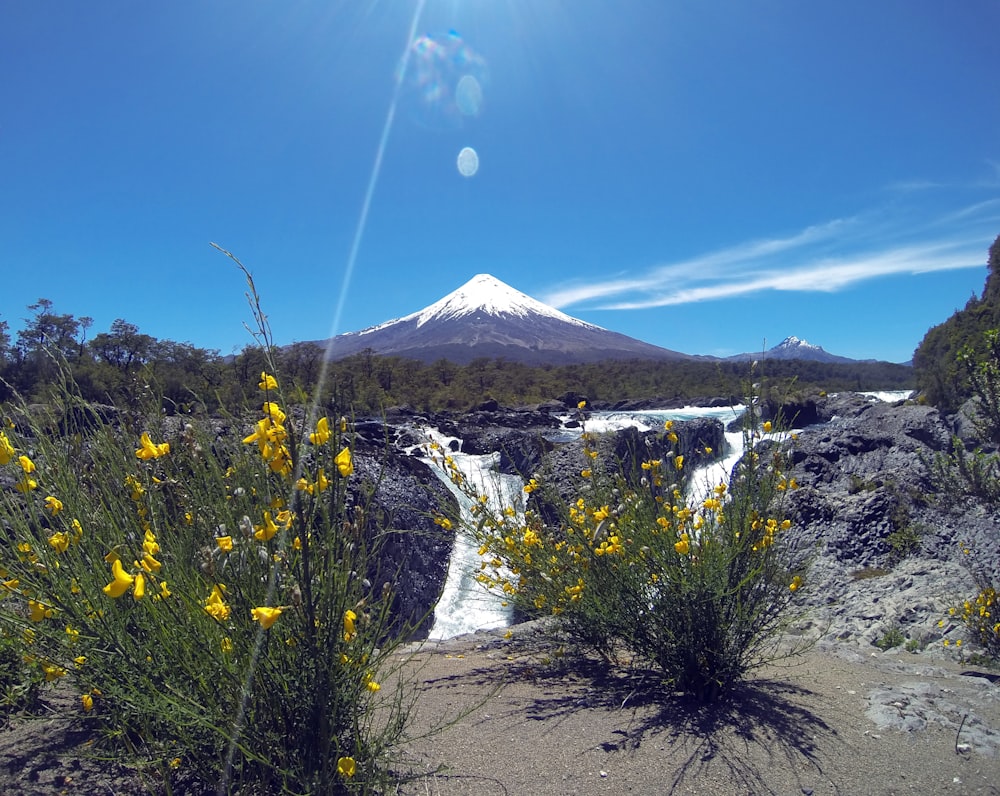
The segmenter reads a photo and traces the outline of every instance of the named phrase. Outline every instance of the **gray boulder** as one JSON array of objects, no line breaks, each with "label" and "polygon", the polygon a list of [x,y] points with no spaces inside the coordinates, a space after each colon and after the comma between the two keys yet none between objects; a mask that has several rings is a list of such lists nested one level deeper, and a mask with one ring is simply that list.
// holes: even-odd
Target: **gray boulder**
[{"label": "gray boulder", "polygon": [[948,618],[948,608],[975,594],[974,566],[993,573],[1000,571],[1000,515],[994,509],[965,502],[960,505],[937,492],[928,466],[933,457],[950,448],[952,423],[933,408],[911,404],[893,405],[837,398],[818,412],[832,419],[803,429],[788,445],[791,472],[801,488],[788,494],[787,512],[793,524],[786,539],[798,551],[812,553],[812,563],[801,599],[808,617],[798,630],[829,638],[873,644],[894,628],[902,629],[912,646],[943,650],[941,638],[958,630]]}]

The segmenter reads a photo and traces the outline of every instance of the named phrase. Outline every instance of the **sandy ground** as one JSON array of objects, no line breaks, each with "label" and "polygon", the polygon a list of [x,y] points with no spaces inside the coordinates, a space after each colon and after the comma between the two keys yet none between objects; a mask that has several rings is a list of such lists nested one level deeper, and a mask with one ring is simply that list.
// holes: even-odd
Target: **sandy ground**
[{"label": "sandy ground", "polygon": [[869,652],[847,647],[815,648],[802,656],[761,670],[726,706],[696,706],[680,698],[652,699],[637,677],[610,672],[598,662],[563,653],[531,625],[517,626],[508,640],[500,633],[482,633],[439,644],[425,644],[415,655],[415,678],[421,690],[411,733],[436,730],[403,746],[404,758],[414,773],[425,774],[400,787],[403,794],[696,794],[1000,794],[1000,687],[995,674],[921,654]]},{"label": "sandy ground", "polygon": [[[397,772],[409,775],[396,790],[402,796],[597,794],[873,794],[1000,794],[1000,688],[996,674],[923,653],[878,652],[840,645],[814,649],[800,657],[763,669],[725,705],[706,707],[660,694],[640,674],[611,670],[595,659],[577,655],[544,632],[544,626],[530,623],[505,631],[479,633],[440,643],[429,642],[408,649],[403,675],[419,692],[406,743],[398,749]],[[143,782],[90,756],[87,737],[56,701],[48,714],[34,720],[18,720],[0,732],[0,796],[60,794],[129,795],[162,792],[155,781]]]}]

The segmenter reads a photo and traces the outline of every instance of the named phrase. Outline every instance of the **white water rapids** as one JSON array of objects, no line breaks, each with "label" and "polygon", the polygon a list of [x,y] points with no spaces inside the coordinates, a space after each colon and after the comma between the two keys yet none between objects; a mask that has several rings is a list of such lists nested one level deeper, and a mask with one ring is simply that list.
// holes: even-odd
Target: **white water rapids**
[{"label": "white water rapids", "polygon": [[[510,624],[512,612],[501,596],[489,592],[474,579],[482,560],[474,543],[460,528],[456,535],[443,594],[435,610],[435,619],[429,637],[433,639],[445,639],[484,629],[503,627]],[[423,433],[429,441],[435,442],[450,455],[463,476],[491,501],[491,507],[521,506],[524,482],[520,477],[500,474],[494,469],[497,455],[477,456],[449,450],[452,442],[460,446],[461,441],[442,436],[436,429],[426,428]],[[729,407],[685,407],[680,409],[593,413],[586,422],[586,431],[597,433],[633,426],[642,431],[662,428],[666,420],[682,421],[702,417],[716,417],[726,426],[742,414],[744,406]],[[743,432],[725,432],[726,450],[722,458],[696,469],[690,480],[688,502],[693,505],[702,503],[717,484],[727,482],[733,468],[743,453]],[[463,524],[470,519],[471,501],[455,487],[439,466],[427,460],[460,502]],[[906,398],[908,392],[868,393],[873,400],[891,401]],[[582,429],[564,429],[563,435],[580,434]]]}]

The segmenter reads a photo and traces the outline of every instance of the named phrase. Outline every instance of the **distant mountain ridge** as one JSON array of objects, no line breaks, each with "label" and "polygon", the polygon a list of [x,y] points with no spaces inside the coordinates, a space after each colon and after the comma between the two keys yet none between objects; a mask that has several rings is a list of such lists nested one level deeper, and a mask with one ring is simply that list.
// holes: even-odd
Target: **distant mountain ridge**
[{"label": "distant mountain ridge", "polygon": [[[716,357],[691,355],[653,345],[572,317],[517,290],[489,274],[478,274],[457,289],[419,311],[359,331],[342,334],[321,343],[326,346],[328,358],[336,360],[369,350],[379,355],[403,357],[429,363],[445,359],[457,364],[467,364],[477,358],[500,359],[528,364],[561,365],[609,360],[708,361]],[[797,337],[789,337],[763,354],[741,354],[725,358],[732,361],[752,360],[761,358],[814,360],[829,363],[849,363],[857,360],[834,355]]]},{"label": "distant mountain ridge", "polygon": [[725,358],[731,361],[750,361],[758,359],[807,360],[828,363],[850,363],[860,361],[854,359],[829,353],[820,346],[810,344],[806,341],[794,336],[789,336],[777,345],[763,352],[738,354]]},{"label": "distant mountain ridge", "polygon": [[429,362],[446,359],[457,364],[466,364],[476,358],[500,358],[530,364],[570,364],[616,359],[682,360],[692,358],[684,354],[640,341],[569,316],[526,295],[488,274],[479,274],[451,293],[418,312],[359,331],[340,335],[327,342],[329,358],[338,359],[370,349],[380,355],[398,356]]}]

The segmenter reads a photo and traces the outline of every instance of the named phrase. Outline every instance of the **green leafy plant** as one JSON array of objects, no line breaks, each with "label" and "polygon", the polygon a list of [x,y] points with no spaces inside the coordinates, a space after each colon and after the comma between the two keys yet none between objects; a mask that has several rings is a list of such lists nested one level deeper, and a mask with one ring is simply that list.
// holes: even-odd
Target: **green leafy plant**
[{"label": "green leafy plant", "polygon": [[[621,651],[658,669],[671,687],[707,703],[722,698],[752,669],[781,655],[777,646],[795,592],[804,586],[804,563],[781,540],[791,523],[782,517],[783,496],[798,484],[785,476],[782,448],[762,436],[777,431],[778,423],[761,422],[756,395],[750,395],[744,418],[746,452],[729,484],[718,484],[696,505],[689,505],[681,488],[685,467],[684,456],[677,451],[678,436],[670,421],[662,433],[675,450],[669,458],[643,461],[635,474],[601,461],[596,436],[585,434],[579,495],[564,501],[541,475],[527,483],[525,493],[546,492],[548,503],[557,506],[556,520],[543,521],[541,513],[522,504],[492,511],[480,500],[473,532],[485,557],[478,580],[506,595],[528,614],[553,615],[566,631],[613,662]],[[456,482],[474,494],[474,490],[442,454],[441,461]]]},{"label": "green leafy plant", "polygon": [[[264,792],[313,793],[372,792],[385,784],[389,748],[402,732],[409,704],[390,663],[407,629],[392,625],[393,573],[377,569],[384,534],[369,521],[365,485],[355,483],[350,427],[345,418],[307,418],[286,406],[274,371],[263,371],[259,380],[260,412],[253,420],[165,425],[162,416],[134,412],[52,429],[25,405],[0,434],[0,521],[5,537],[0,625],[43,681],[69,680],[78,691],[80,720],[103,732],[110,749],[166,781],[200,781],[225,792],[246,787]],[[53,415],[64,418],[80,417],[79,403],[67,387]],[[269,334],[248,273],[252,306],[269,348]]]},{"label": "green leafy plant", "polygon": [[[1000,442],[1000,331],[992,329],[984,332],[979,348],[965,346],[959,353],[958,362],[968,381],[972,394],[970,419],[981,441],[993,444]],[[961,441],[955,436],[950,453],[937,455],[927,466],[938,488],[949,498],[973,498],[993,506],[1000,504],[1000,457],[995,453],[988,454],[979,449],[969,452]],[[974,552],[963,544],[963,550],[977,585],[977,594],[951,609],[950,614],[961,619],[968,640],[980,646],[989,658],[1000,661],[1000,607],[997,602],[998,588],[996,574],[976,564]],[[991,265],[1000,251],[1000,238],[991,249]],[[950,645],[951,639],[945,639],[945,644]]]},{"label": "green leafy plant", "polygon": [[878,639],[874,642],[875,646],[884,651],[900,646],[905,642],[905,635],[899,627],[895,626],[888,630]]}]

